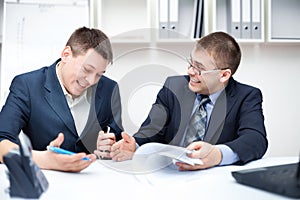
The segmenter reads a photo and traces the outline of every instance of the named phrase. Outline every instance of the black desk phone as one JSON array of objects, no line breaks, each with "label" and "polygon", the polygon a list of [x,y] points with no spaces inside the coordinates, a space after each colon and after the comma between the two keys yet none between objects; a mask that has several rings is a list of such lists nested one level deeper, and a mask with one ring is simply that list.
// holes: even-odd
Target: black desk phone
[{"label": "black desk phone", "polygon": [[33,198],[39,198],[42,193],[47,190],[49,184],[46,178],[43,173],[37,165],[33,162],[32,157],[32,148],[31,143],[28,137],[24,133],[20,133],[20,140],[19,149],[13,149],[3,156],[3,161],[6,166],[8,170],[8,175],[10,184],[9,191],[10,197]]}]

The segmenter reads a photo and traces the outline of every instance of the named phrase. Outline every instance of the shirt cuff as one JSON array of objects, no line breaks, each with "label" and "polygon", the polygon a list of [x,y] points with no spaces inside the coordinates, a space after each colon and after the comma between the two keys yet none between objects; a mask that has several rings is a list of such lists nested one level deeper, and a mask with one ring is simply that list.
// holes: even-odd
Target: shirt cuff
[{"label": "shirt cuff", "polygon": [[234,152],[231,148],[226,145],[220,144],[221,145],[216,145],[220,150],[222,154],[222,159],[219,165],[219,166],[228,165],[232,164],[238,161],[239,161],[239,157],[238,157],[237,153]]}]

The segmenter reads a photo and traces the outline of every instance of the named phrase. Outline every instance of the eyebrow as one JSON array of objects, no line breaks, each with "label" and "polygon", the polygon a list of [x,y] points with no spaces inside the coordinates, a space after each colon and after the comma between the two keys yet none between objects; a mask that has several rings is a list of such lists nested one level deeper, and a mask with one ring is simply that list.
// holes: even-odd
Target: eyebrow
[{"label": "eyebrow", "polygon": [[204,65],[202,63],[194,60],[191,53],[190,52],[190,57],[191,61],[196,63],[197,64]]},{"label": "eyebrow", "polygon": [[[96,69],[93,65],[87,64],[85,65],[88,66],[92,68],[94,69],[92,70],[96,70]],[[107,71],[105,70],[100,72],[104,73],[103,74]],[[101,74],[97,73],[97,75],[101,76]]]},{"label": "eyebrow", "polygon": [[[199,68],[205,68],[205,65],[200,62],[194,60],[190,54],[191,61],[195,63],[197,68],[201,69]],[[198,66],[197,67],[197,65],[198,65]]]},{"label": "eyebrow", "polygon": [[93,65],[87,64],[85,65],[91,67],[95,70],[96,69]]},{"label": "eyebrow", "polygon": [[195,64],[204,66],[202,63],[194,60],[192,61],[196,63]]}]

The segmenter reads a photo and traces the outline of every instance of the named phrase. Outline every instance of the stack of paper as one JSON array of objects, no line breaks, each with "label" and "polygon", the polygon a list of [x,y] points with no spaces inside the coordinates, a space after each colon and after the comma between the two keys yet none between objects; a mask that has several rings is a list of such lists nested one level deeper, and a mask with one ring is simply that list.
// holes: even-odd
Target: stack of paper
[{"label": "stack of paper", "polygon": [[186,163],[192,165],[199,164],[203,164],[203,162],[199,159],[191,158],[187,156],[187,154],[192,152],[188,150],[187,149],[182,147],[164,144],[158,143],[147,143],[138,148],[133,158],[133,160],[137,157],[142,155],[147,156],[162,156],[169,160],[181,162]]}]

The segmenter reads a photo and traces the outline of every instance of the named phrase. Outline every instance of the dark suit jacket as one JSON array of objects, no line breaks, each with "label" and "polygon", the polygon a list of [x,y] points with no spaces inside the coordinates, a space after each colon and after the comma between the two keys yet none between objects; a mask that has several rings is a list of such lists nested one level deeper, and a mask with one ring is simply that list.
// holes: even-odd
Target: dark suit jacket
[{"label": "dark suit jacket", "polygon": [[77,133],[73,118],[58,80],[55,69],[59,59],[49,67],[44,67],[38,70],[17,76],[13,80],[10,87],[10,92],[0,114],[0,140],[7,139],[13,142],[18,143],[17,139],[18,135],[21,130],[29,136],[34,150],[45,150],[50,141],[56,138],[59,132],[64,133],[65,139],[61,147],[76,152],[92,152],[96,147],[96,143],[98,131],[110,126],[112,132],[116,133],[118,140],[123,129],[121,119],[121,106],[118,86],[116,82],[104,76],[101,77],[98,84],[92,87],[93,92],[91,106],[89,111],[89,118],[80,138]]},{"label": "dark suit jacket", "polygon": [[[212,144],[224,144],[230,147],[233,151],[237,153],[240,159],[238,164],[242,164],[262,157],[266,151],[268,145],[264,123],[264,117],[262,111],[262,95],[259,89],[239,83],[231,77],[225,90],[221,93],[214,106],[204,140]],[[176,145],[180,144],[186,127],[190,118],[196,96],[188,87],[189,76],[174,76],[167,79],[163,87],[158,93],[156,101],[153,105],[147,118],[134,136],[138,144],[141,145],[150,142],[157,142]]]}]

